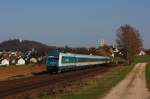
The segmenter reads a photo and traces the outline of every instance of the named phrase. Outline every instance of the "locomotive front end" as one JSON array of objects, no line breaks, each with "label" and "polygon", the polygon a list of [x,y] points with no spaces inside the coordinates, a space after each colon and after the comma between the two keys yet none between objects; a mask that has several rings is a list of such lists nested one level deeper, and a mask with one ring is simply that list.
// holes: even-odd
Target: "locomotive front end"
[{"label": "locomotive front end", "polygon": [[58,72],[59,66],[59,52],[51,52],[48,54],[47,65],[47,70],[51,72]]}]

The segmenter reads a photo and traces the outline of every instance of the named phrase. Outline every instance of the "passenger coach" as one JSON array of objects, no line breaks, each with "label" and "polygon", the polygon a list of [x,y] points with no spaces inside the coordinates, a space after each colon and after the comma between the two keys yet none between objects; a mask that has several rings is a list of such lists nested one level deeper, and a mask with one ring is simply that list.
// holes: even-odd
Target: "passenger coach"
[{"label": "passenger coach", "polygon": [[110,58],[109,57],[101,56],[85,55],[77,54],[67,53],[63,53],[55,51],[48,53],[47,66],[48,71],[57,73],[58,72],[71,70],[76,69],[91,67],[95,65],[101,64],[105,64],[110,62]]}]

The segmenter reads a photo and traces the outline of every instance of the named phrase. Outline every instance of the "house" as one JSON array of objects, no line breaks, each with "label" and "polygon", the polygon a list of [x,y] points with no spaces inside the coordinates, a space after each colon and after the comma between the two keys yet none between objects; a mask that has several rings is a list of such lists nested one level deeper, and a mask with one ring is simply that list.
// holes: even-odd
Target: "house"
[{"label": "house", "polygon": [[22,58],[18,59],[16,66],[17,65],[25,65],[25,60]]},{"label": "house", "polygon": [[114,48],[113,51],[114,53],[118,53],[119,52],[118,48]]},{"label": "house", "polygon": [[31,58],[30,61],[30,63],[37,63],[37,59],[35,58]]},{"label": "house", "polygon": [[142,50],[141,50],[139,54],[138,55],[138,56],[142,56],[146,55],[146,52]]},{"label": "house", "polygon": [[5,59],[4,58],[1,62],[1,66],[9,66],[9,60]]}]

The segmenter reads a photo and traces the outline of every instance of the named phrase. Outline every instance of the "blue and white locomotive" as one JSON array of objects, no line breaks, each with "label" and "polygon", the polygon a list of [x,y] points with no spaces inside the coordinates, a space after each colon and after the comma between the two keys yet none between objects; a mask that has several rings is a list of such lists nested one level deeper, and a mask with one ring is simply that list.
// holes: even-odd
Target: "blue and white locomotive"
[{"label": "blue and white locomotive", "polygon": [[110,62],[110,58],[108,57],[102,56],[86,55],[77,54],[67,53],[63,53],[55,51],[51,52],[48,53],[47,66],[47,70],[53,73],[54,71],[55,73],[59,72],[71,70],[83,68],[91,67],[95,65],[104,64],[109,63]]}]

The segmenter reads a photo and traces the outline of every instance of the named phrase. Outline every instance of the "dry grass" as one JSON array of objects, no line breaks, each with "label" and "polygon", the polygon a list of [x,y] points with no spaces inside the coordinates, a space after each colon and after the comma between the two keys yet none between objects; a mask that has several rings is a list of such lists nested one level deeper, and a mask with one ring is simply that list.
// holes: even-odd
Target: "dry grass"
[{"label": "dry grass", "polygon": [[27,77],[32,76],[32,73],[36,73],[44,71],[46,71],[46,67],[43,65],[24,65],[22,66],[14,66],[4,67],[0,67],[0,80],[15,79],[22,77]]},{"label": "dry grass", "polygon": [[[60,90],[62,91],[54,90],[57,92],[54,94],[50,94],[46,95],[43,97],[40,98],[45,99],[96,99],[96,97],[102,96],[118,82],[125,77],[126,74],[130,71],[132,67],[125,66],[127,67],[123,67],[115,68],[111,71],[108,73],[98,76],[88,79],[81,80],[76,82],[73,82],[72,85],[67,85],[67,83],[66,83],[64,88],[62,89]],[[56,87],[59,88],[59,86]]]}]

